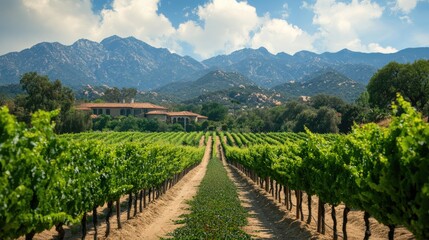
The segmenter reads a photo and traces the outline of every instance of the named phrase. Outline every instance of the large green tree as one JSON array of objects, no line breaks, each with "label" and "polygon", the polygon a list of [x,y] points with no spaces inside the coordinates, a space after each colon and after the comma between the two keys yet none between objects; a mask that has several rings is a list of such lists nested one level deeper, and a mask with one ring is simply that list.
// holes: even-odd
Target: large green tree
[{"label": "large green tree", "polygon": [[367,87],[369,98],[369,102],[372,107],[378,107],[382,109],[387,109],[395,99],[397,93],[399,93],[420,111],[422,111],[426,114],[428,114],[429,88],[429,60],[419,60],[411,64],[402,64],[395,62],[391,62],[379,70],[371,79]]},{"label": "large green tree", "polygon": [[228,109],[224,106],[221,104],[213,102],[209,103],[203,104],[201,112],[203,113],[201,114],[207,116],[209,120],[217,121],[221,121],[224,120],[228,112]]},{"label": "large green tree", "polygon": [[15,112],[18,118],[29,122],[31,114],[39,110],[51,111],[56,109],[60,109],[59,119],[65,117],[67,112],[69,112],[74,103],[74,95],[71,89],[62,86],[61,82],[58,80],[51,82],[47,76],[39,75],[35,72],[24,73],[20,81],[20,84],[25,93],[24,95],[21,95],[16,98],[15,103],[17,111]]},{"label": "large green tree", "polygon": [[338,112],[340,112],[344,111],[344,107],[345,109],[347,104],[345,101],[338,97],[324,94],[319,94],[312,97],[310,103],[314,108],[318,109],[322,107],[328,107],[334,109]]},{"label": "large green tree", "polygon": [[[71,89],[63,86],[59,80],[51,82],[47,76],[40,75],[35,72],[24,73],[19,83],[26,94],[20,95],[15,99],[15,108],[14,113],[19,119],[29,123],[31,118],[31,115],[38,110],[52,111],[53,110],[60,109],[59,115],[55,118],[56,124],[56,130],[59,132],[77,132],[85,130],[90,126],[90,119],[82,114],[72,111],[75,98]],[[76,119],[79,117],[83,119]]]},{"label": "large green tree", "polygon": [[315,132],[322,133],[338,133],[339,131],[338,125],[341,123],[341,117],[340,117],[338,112],[331,108],[327,107],[322,107],[317,110],[317,115],[314,122],[316,130]]}]

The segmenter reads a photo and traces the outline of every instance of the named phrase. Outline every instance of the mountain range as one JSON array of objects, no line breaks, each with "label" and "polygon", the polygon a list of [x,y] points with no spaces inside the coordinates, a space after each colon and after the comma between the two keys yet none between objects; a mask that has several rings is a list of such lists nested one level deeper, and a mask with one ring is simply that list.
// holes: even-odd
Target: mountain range
[{"label": "mountain range", "polygon": [[182,103],[187,104],[200,104],[208,102],[217,102],[228,106],[235,107],[234,104],[239,104],[241,108],[264,107],[278,105],[288,100],[296,99],[300,96],[313,96],[319,94],[325,94],[339,97],[348,102],[352,102],[358,98],[365,89],[364,85],[353,80],[331,69],[316,72],[301,82],[290,82],[282,84],[270,89],[258,86],[254,82],[240,74],[235,72],[224,72],[220,70],[216,70],[208,73],[195,81],[175,83],[171,83],[153,91],[143,92],[139,94],[138,100],[166,104]]},{"label": "mountain range", "polygon": [[87,84],[96,85],[103,85],[123,87],[135,87],[139,89],[155,88],[174,81],[178,81],[189,73],[205,69],[203,64],[189,57],[183,57],[161,48],[155,48],[133,37],[123,38],[113,36],[103,40],[99,43],[83,39],[77,41],[68,47],[59,43],[41,43],[20,52],[9,53],[0,57],[0,85],[18,83],[21,75],[30,71],[34,71],[44,75],[48,75],[51,79],[59,79],[66,85],[73,87],[79,87]]},{"label": "mountain range", "polygon": [[364,87],[375,72],[389,62],[394,61],[402,63],[412,62],[418,59],[429,59],[429,48],[408,48],[392,54],[354,52],[346,49],[333,53],[325,53],[319,54],[307,51],[301,51],[291,55],[284,53],[272,54],[264,48],[254,49],[242,49],[227,55],[220,55],[202,61],[198,61],[188,56],[181,56],[163,48],[155,48],[133,37],[123,38],[116,36],[110,36],[99,43],[82,39],[68,46],[56,42],[52,43],[43,42],[19,52],[13,52],[0,56],[0,85],[17,84],[24,73],[34,71],[54,79],[59,79],[66,85],[79,90],[84,86],[134,87],[143,91],[150,91],[154,97],[164,96],[177,101],[190,101],[227,94],[240,94],[240,96],[251,96],[251,90],[262,95],[272,103],[297,96],[324,93],[336,95],[350,101],[363,91]]},{"label": "mountain range", "polygon": [[392,54],[372,53],[360,53],[344,49],[336,53],[326,53],[318,54],[307,51],[300,51],[293,55],[282,53],[274,55],[270,53],[263,47],[258,49],[244,49],[236,51],[228,55],[221,55],[202,61],[203,64],[209,67],[222,69],[228,71],[236,71],[253,80],[256,84],[266,87],[272,87],[290,81],[301,81],[314,73],[329,69],[332,69],[360,83],[367,84],[370,79],[377,70],[392,61],[403,63],[412,62],[418,59],[429,59],[429,48],[409,48]]},{"label": "mountain range", "polygon": [[318,54],[306,51],[302,51],[292,55],[284,53],[272,54],[264,48],[239,50],[227,55],[220,55],[200,62],[188,56],[181,56],[163,48],[155,48],[133,37],[123,38],[116,36],[110,36],[99,43],[83,39],[77,41],[69,47],[56,42],[52,43],[43,42],[20,52],[13,52],[0,56],[0,85],[18,83],[21,75],[26,72],[35,71],[48,76],[52,79],[59,79],[68,86],[97,85],[105,84],[110,86],[125,87],[136,87],[141,90],[154,89],[172,82],[195,80],[213,70],[217,69],[229,72],[237,72],[248,78],[261,87],[271,87],[291,81],[300,81],[315,72],[330,68],[358,82],[366,84],[375,72],[390,61],[396,61],[401,63],[412,62],[418,59],[429,59],[429,48],[409,48],[390,54],[353,52],[345,49],[335,53],[326,53]]}]

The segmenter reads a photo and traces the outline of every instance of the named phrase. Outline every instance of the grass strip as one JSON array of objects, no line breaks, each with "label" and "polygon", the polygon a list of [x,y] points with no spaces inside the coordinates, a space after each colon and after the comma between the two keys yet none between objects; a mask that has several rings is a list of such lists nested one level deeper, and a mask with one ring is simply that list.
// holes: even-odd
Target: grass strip
[{"label": "grass strip", "polygon": [[227,175],[227,173],[220,160],[214,157],[208,163],[206,174],[202,181],[197,194],[194,199],[190,201],[190,214],[182,215],[183,219],[177,222],[186,224],[175,230],[171,235],[176,239],[251,239],[250,235],[246,234],[241,228],[247,224],[247,212],[240,204],[236,188]]}]

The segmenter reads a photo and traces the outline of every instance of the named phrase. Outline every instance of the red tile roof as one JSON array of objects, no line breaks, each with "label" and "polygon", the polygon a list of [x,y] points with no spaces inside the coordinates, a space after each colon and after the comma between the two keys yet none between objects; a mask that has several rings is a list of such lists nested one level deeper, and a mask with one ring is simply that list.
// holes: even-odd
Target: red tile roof
[{"label": "red tile roof", "polygon": [[121,108],[146,109],[152,109],[167,110],[167,108],[149,103],[84,103],[77,107],[80,108],[87,108],[85,109],[92,108]]},{"label": "red tile roof", "polygon": [[208,117],[200,115],[200,114],[195,113],[188,111],[182,111],[180,112],[167,112],[168,116],[173,117],[177,117],[184,116],[193,117],[204,118],[204,119],[208,118]]},{"label": "red tile roof", "polygon": [[148,115],[167,115],[167,112],[165,111],[151,111],[146,113]]},{"label": "red tile roof", "polygon": [[151,111],[145,114],[150,115],[166,115],[170,117],[195,117],[203,119],[207,119],[208,117],[200,115],[200,114],[195,113],[188,111],[174,112],[156,111]]},{"label": "red tile roof", "polygon": [[207,116],[199,115],[198,118],[203,119],[208,119],[208,117]]},{"label": "red tile roof", "polygon": [[78,106],[79,107],[74,108],[77,110],[87,111],[91,111],[91,108]]}]

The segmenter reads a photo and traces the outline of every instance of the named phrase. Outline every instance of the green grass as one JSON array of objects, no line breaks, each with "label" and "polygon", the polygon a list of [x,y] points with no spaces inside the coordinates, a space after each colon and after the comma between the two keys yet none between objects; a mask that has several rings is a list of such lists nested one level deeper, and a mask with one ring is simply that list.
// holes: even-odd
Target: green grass
[{"label": "green grass", "polygon": [[228,177],[227,173],[219,159],[213,158],[208,163],[206,174],[194,199],[190,201],[190,206],[191,213],[181,216],[184,218],[177,223],[183,223],[186,225],[175,230],[171,235],[176,239],[252,239],[249,235],[244,232],[241,228],[247,224],[247,213],[241,205],[237,194],[237,190],[235,186]]}]

